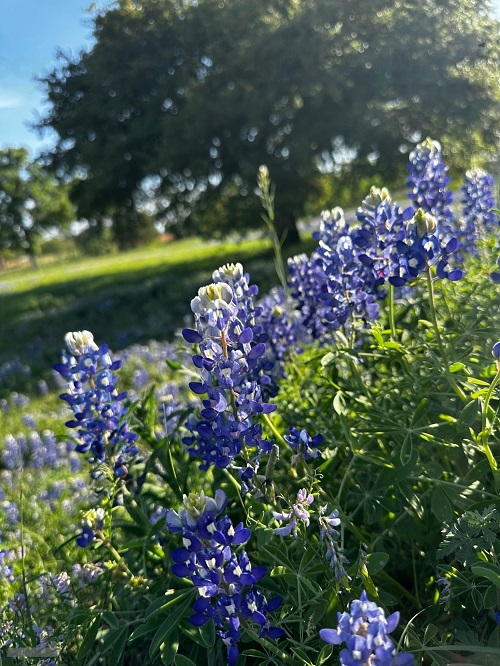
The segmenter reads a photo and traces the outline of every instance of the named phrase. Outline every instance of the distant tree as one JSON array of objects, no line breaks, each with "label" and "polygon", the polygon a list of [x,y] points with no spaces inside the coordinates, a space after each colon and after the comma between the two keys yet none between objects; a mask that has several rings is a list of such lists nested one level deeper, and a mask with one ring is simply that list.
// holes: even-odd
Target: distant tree
[{"label": "distant tree", "polygon": [[499,149],[500,87],[498,79],[499,31],[488,0],[413,0],[395,3],[391,0],[187,0],[118,0],[110,10],[94,17],[95,47],[75,59],[60,54],[58,68],[44,78],[50,110],[39,127],[54,127],[60,139],[49,160],[65,174],[80,178],[74,193],[81,215],[107,215],[111,209],[132,210],[149,197],[157,217],[171,223],[182,222],[184,233],[204,229],[220,234],[261,223],[253,190],[259,164],[266,164],[276,185],[276,219],[290,240],[296,239],[296,220],[318,187],[321,172],[346,173],[355,179],[375,170],[390,180],[406,161],[402,153],[427,133],[467,155],[488,148]]},{"label": "distant tree", "polygon": [[62,184],[39,163],[30,159],[27,151],[22,148],[8,148],[0,152],[0,248],[26,253],[35,266],[41,237],[45,231],[61,229],[74,219],[74,209],[68,197],[69,185]]}]

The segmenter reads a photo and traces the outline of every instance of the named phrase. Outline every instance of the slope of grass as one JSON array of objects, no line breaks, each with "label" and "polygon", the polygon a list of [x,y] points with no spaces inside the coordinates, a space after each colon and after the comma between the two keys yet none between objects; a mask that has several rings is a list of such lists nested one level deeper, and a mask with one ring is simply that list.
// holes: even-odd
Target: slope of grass
[{"label": "slope of grass", "polygon": [[[64,334],[69,330],[90,329],[100,342],[107,342],[111,348],[117,350],[135,342],[142,342],[151,339],[170,339],[190,313],[190,302],[200,286],[210,281],[213,270],[224,263],[240,261],[251,274],[252,280],[265,290],[276,283],[272,248],[267,240],[255,240],[238,243],[210,244],[200,239],[189,239],[165,245],[144,248],[108,257],[87,258],[50,265],[36,270],[25,268],[0,275],[0,366],[16,357],[31,367],[33,380],[49,376],[52,364],[58,360]],[[16,386],[6,386],[4,381],[3,390],[14,390]],[[304,251],[305,247],[296,247],[291,252]]]}]

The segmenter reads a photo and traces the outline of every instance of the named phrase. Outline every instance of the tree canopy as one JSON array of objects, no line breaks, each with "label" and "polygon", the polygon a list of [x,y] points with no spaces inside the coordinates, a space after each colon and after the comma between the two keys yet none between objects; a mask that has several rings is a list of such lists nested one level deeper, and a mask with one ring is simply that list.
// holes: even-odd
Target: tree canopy
[{"label": "tree canopy", "polygon": [[44,232],[54,229],[59,229],[74,219],[74,210],[68,197],[69,186],[62,184],[38,162],[30,161],[28,153],[25,149],[10,148],[0,151],[0,248],[23,252],[35,263],[38,249],[38,241]]},{"label": "tree canopy", "polygon": [[54,128],[60,138],[50,160],[63,174],[80,179],[73,191],[80,215],[89,218],[112,214],[126,220],[127,210],[144,209],[172,223],[182,220],[185,232],[201,227],[217,232],[258,223],[257,200],[252,194],[259,164],[266,164],[276,185],[276,219],[293,234],[295,221],[318,184],[320,172],[349,174],[354,178],[374,168],[390,179],[406,160],[403,154],[418,139],[430,133],[465,155],[499,147],[500,85],[498,79],[499,31],[486,0],[413,0],[395,3],[387,0],[183,0],[121,0],[94,19],[95,47],[75,59],[60,54],[58,67],[43,79],[51,109],[40,125]]}]

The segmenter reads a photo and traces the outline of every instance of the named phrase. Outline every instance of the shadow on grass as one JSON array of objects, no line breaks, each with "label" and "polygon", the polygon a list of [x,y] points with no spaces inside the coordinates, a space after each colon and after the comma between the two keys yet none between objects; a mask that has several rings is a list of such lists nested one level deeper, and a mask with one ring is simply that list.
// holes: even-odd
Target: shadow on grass
[{"label": "shadow on grass", "polygon": [[[66,281],[37,287],[25,292],[0,294],[0,365],[16,357],[31,368],[31,382],[50,376],[52,364],[59,361],[64,334],[70,330],[91,330],[98,344],[106,343],[115,351],[134,343],[145,342],[152,339],[171,340],[178,329],[191,317],[190,302],[201,286],[210,282],[212,271],[224,263],[240,261],[263,293],[277,283],[272,249],[268,248],[258,250],[241,244],[230,248],[232,253],[228,256],[228,245],[209,247],[204,253],[196,252],[192,258],[181,262],[130,270],[103,275],[73,278],[69,275]],[[287,256],[310,249],[302,245],[288,249]],[[15,385],[3,389],[20,390]]]}]

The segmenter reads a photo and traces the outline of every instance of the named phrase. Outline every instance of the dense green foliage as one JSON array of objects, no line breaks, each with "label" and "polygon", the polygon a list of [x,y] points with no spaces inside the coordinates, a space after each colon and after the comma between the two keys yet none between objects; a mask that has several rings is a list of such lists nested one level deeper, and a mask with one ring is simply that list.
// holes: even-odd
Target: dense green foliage
[{"label": "dense green foliage", "polygon": [[11,148],[0,151],[0,257],[2,251],[11,249],[16,253],[26,253],[35,264],[41,238],[44,232],[61,230],[73,219],[74,211],[68,196],[68,186],[61,183],[38,162],[30,160],[27,150]]},{"label": "dense green foliage", "polygon": [[43,79],[51,107],[41,126],[55,128],[60,140],[49,160],[57,170],[77,180],[72,194],[80,216],[94,221],[96,230],[106,215],[115,220],[114,232],[121,245],[131,244],[137,224],[135,207],[149,211],[184,235],[199,231],[222,236],[230,229],[260,225],[257,203],[251,192],[259,164],[268,164],[277,188],[276,208],[280,235],[287,230],[289,240],[296,239],[295,221],[311,198],[316,200],[326,182],[320,171],[327,171],[335,183],[338,176],[358,178],[377,169],[388,184],[402,171],[405,159],[400,152],[429,132],[439,136],[459,167],[473,154],[492,157],[498,147],[499,93],[497,66],[499,50],[498,29],[487,1],[452,0],[395,3],[384,0],[333,2],[329,0],[246,0],[182,2],[171,0],[120,1],[94,18],[95,47],[76,58],[61,56],[57,69]]}]

